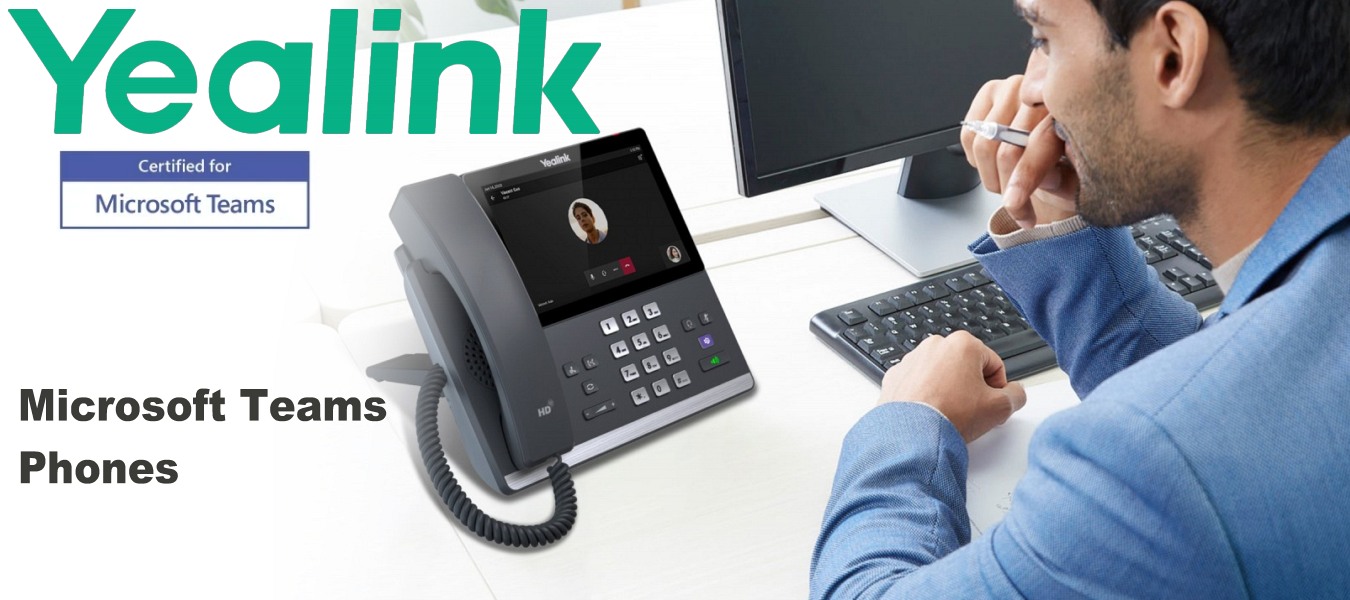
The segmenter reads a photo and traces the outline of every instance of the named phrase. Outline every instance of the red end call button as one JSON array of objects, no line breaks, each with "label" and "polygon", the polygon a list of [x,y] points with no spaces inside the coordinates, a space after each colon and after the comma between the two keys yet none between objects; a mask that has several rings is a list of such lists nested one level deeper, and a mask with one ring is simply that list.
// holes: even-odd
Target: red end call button
[{"label": "red end call button", "polygon": [[630,257],[624,257],[618,261],[623,274],[626,275],[630,275],[636,272],[636,270]]}]

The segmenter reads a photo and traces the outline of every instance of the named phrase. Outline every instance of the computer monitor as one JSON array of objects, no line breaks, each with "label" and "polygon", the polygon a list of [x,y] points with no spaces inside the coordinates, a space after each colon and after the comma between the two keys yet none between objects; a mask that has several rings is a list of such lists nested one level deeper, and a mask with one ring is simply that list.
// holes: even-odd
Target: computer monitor
[{"label": "computer monitor", "polygon": [[1008,0],[864,0],[856,3],[825,0],[718,0],[740,193],[749,197],[908,156],[899,172],[816,196],[824,209],[920,277],[935,274],[973,261],[965,246],[982,232],[1001,199],[986,191],[959,149],[959,124],[983,83],[1022,72],[1027,61],[1029,31]]}]

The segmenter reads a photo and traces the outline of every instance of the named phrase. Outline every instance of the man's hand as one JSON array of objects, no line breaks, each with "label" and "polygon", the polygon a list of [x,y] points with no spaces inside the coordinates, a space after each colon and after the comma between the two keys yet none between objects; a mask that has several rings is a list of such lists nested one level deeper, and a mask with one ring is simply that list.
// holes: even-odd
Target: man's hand
[{"label": "man's hand", "polygon": [[1027,149],[981,137],[969,130],[962,130],[961,141],[969,163],[978,169],[984,185],[989,191],[1002,194],[1006,211],[1024,228],[1029,229],[1038,223],[1049,223],[1076,215],[1076,199],[1079,183],[1076,171],[1065,161],[1060,161],[1065,154],[1065,146],[1054,130],[1054,122],[1043,105],[1028,105],[1020,100],[1023,76],[1019,75],[1005,80],[990,81],[984,85],[973,101],[965,120],[990,121],[1032,132]]},{"label": "man's hand", "polygon": [[884,376],[879,404],[896,401],[912,401],[924,403],[934,407],[951,421],[968,444],[1005,421],[1027,401],[1021,383],[1008,383],[1003,362],[996,353],[967,332],[959,331],[946,337],[936,336],[929,337]]}]

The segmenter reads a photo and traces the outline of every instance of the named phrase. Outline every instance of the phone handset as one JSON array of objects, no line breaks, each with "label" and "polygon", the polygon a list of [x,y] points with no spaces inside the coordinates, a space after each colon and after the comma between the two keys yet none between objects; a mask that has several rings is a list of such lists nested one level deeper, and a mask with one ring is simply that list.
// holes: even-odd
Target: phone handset
[{"label": "phone handset", "polygon": [[[412,258],[450,283],[474,328],[494,380],[501,405],[502,432],[513,463],[519,469],[527,469],[570,450],[574,445],[568,412],[561,407],[564,398],[546,338],[531,301],[512,260],[480,205],[458,177],[451,175],[403,187],[391,211],[391,218]],[[444,367],[455,363],[436,354],[459,351],[456,340],[445,340],[446,348],[429,348],[435,363]]]},{"label": "phone handset", "polygon": [[[575,522],[577,505],[567,465],[559,458],[574,446],[569,414],[544,333],[517,270],[483,210],[459,177],[450,175],[403,187],[394,204],[390,217],[404,243],[396,252],[410,302],[431,359],[417,400],[416,427],[421,455],[436,492],[458,520],[487,541],[514,546],[543,546],[565,536]],[[449,400],[473,465],[483,479],[510,493],[504,475],[530,469],[551,458],[547,471],[555,492],[555,513],[547,523],[526,526],[500,522],[482,513],[465,495],[448,466],[440,442],[436,416],[443,393]]]}]

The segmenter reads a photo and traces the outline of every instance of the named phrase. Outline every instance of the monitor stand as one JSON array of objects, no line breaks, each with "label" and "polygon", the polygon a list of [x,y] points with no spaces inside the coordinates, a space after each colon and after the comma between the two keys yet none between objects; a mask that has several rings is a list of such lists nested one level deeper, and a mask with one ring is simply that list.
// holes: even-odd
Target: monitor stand
[{"label": "monitor stand", "polygon": [[965,159],[958,146],[918,155],[907,159],[899,173],[816,195],[816,199],[822,208],[917,276],[926,277],[975,262],[967,247],[986,231],[989,218],[1002,204],[1001,196],[988,191],[980,184],[978,173]]}]

